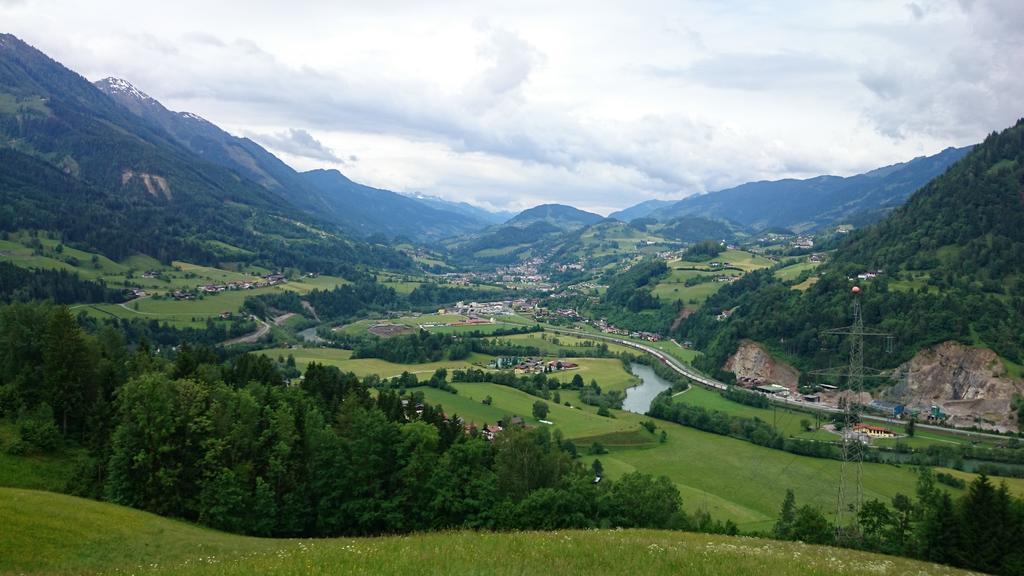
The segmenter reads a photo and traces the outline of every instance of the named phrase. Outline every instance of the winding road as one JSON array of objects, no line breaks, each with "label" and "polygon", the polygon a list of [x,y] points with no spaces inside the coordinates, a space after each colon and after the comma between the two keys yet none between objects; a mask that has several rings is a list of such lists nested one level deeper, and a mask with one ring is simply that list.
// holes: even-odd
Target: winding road
[{"label": "winding road", "polygon": [[260,324],[257,330],[251,333],[232,339],[223,342],[222,345],[227,346],[246,343],[254,343],[258,341],[270,331],[270,324],[255,316],[251,316],[252,319]]}]

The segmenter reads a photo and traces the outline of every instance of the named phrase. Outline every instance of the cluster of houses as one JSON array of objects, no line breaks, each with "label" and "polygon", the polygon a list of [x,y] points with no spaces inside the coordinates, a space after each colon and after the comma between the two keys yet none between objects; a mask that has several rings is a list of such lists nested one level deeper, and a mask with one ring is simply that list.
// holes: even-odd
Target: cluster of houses
[{"label": "cluster of houses", "polygon": [[814,247],[814,241],[812,237],[808,236],[799,236],[790,242],[794,248],[805,249],[810,249]]},{"label": "cluster of houses", "polygon": [[554,319],[567,320],[573,322],[586,322],[585,318],[580,315],[576,309],[572,308],[558,308],[553,310],[548,308],[538,307],[534,313],[534,317],[538,320],[550,320]]},{"label": "cluster of houses", "polygon": [[558,271],[563,273],[570,270],[583,271],[585,270],[583,262],[575,262],[577,263],[566,264],[562,264],[555,267]]},{"label": "cluster of houses", "polygon": [[229,282],[225,284],[209,284],[199,287],[199,291],[207,293],[217,293],[229,290],[246,290],[273,286],[281,284],[287,281],[286,277],[281,274],[270,274],[263,276],[261,280]]},{"label": "cluster of houses", "polygon": [[459,300],[449,312],[463,315],[471,319],[486,316],[505,316],[514,314],[514,309],[511,301],[506,301],[484,302],[483,303],[475,302],[466,303]]},{"label": "cluster of houses", "polygon": [[631,331],[617,327],[608,323],[606,319],[602,318],[594,321],[593,325],[603,333],[622,336],[627,336],[636,339],[652,342],[656,342],[660,341],[662,337],[660,334],[643,331]]},{"label": "cluster of houses", "polygon": [[545,361],[544,359],[530,358],[523,358],[514,367],[516,374],[524,374],[547,373],[559,371],[576,369],[580,366],[574,362],[563,360],[553,360]]},{"label": "cluster of houses", "polygon": [[[521,284],[540,290],[550,290],[554,288],[548,283],[548,277],[539,272],[539,268],[546,261],[542,258],[534,257],[522,263],[498,268],[493,272],[474,272],[446,273],[445,278],[453,285],[467,286],[480,283]],[[583,264],[578,264],[580,270]],[[574,264],[568,267],[578,266]]]},{"label": "cluster of houses", "polygon": [[586,293],[603,288],[606,288],[606,286],[598,284],[594,282],[590,281],[586,281],[567,286],[565,290],[570,291],[582,292]]},{"label": "cluster of houses", "polygon": [[287,281],[285,276],[280,274],[269,274],[264,276],[261,280],[245,281],[236,281],[223,284],[209,284],[198,287],[196,292],[185,290],[175,290],[169,295],[176,300],[193,300],[197,298],[198,293],[214,294],[230,290],[247,290],[268,287],[278,285]]},{"label": "cluster of houses", "polygon": [[171,297],[177,300],[193,300],[197,297],[196,293],[182,290],[176,290],[171,293]]}]

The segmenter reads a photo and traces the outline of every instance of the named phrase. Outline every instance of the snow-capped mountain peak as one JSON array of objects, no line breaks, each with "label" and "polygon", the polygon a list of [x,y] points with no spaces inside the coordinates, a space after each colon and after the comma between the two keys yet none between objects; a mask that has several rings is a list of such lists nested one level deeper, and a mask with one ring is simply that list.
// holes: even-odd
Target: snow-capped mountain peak
[{"label": "snow-capped mountain peak", "polygon": [[182,111],[176,113],[183,118],[197,121],[202,122],[206,122],[206,120],[200,116],[196,114],[190,112],[186,112]]},{"label": "snow-capped mountain peak", "polygon": [[112,77],[109,77],[102,80],[97,83],[107,88],[108,93],[120,93],[140,100],[144,100],[148,101],[153,99],[126,80]]}]

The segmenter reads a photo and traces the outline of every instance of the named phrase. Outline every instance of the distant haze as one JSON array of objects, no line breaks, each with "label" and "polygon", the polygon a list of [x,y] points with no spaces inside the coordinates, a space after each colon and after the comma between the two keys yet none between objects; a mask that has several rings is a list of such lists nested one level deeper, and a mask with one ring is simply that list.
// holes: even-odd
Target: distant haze
[{"label": "distant haze", "polygon": [[981,141],[987,133],[1010,126],[1024,111],[1024,3],[1017,0],[872,0],[783,2],[429,2],[173,2],[38,0],[0,0],[0,31],[13,33],[93,80],[109,76],[125,78],[172,109],[194,112],[236,134],[254,139],[298,169],[334,168],[368,185],[514,211],[537,204],[557,202],[604,214],[649,199],[672,199],[755,180],[834,174],[847,175]]}]

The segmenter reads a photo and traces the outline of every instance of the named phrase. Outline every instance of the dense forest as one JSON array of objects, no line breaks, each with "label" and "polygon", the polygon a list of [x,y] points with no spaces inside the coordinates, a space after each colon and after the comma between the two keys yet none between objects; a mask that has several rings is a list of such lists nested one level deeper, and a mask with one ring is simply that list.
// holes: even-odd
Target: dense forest
[{"label": "dense forest", "polygon": [[35,270],[22,268],[6,262],[0,262],[0,302],[6,303],[15,302],[26,302],[36,300],[49,300],[60,304],[83,303],[112,303],[126,301],[126,295],[123,289],[108,288],[103,282],[83,280],[77,274],[63,270]]},{"label": "dense forest", "polygon": [[275,362],[263,356],[241,355],[222,361],[208,349],[181,346],[172,360],[158,357],[146,345],[126,346],[123,335],[108,326],[95,335],[83,331],[66,307],[47,304],[18,304],[0,308],[0,394],[3,417],[15,419],[21,435],[18,453],[49,451],[67,442],[88,447],[90,454],[70,487],[73,492],[231,531],[262,535],[296,536],[393,533],[442,528],[544,529],[623,526],[736,530],[682,513],[680,495],[668,479],[633,472],[615,481],[594,481],[594,472],[575,461],[560,434],[543,429],[509,429],[492,443],[465,429],[459,419],[385,388],[372,395],[367,382],[336,368],[310,365],[300,385],[289,385]]}]

